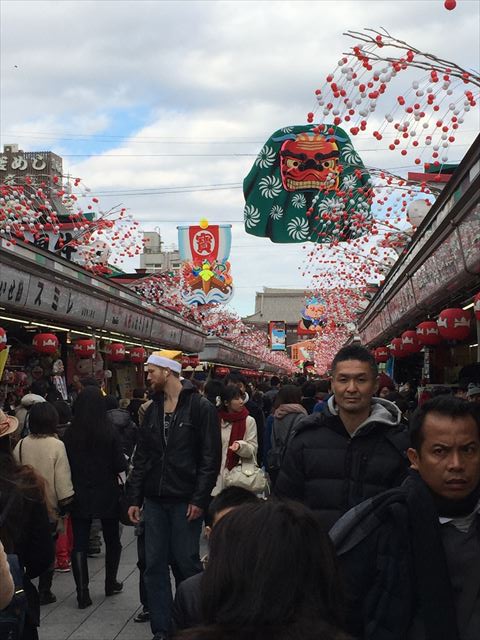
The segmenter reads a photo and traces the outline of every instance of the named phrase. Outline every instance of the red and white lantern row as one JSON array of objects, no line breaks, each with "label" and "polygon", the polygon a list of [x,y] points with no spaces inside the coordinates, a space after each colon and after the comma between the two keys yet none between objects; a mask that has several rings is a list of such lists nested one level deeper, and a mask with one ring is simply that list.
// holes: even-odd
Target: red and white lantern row
[{"label": "red and white lantern row", "polygon": [[106,346],[106,351],[107,359],[113,362],[119,362],[125,360],[126,355],[126,351],[124,343],[111,343]]},{"label": "red and white lantern row", "polygon": [[45,333],[41,333],[35,335],[32,342],[33,347],[38,353],[47,354],[54,354],[58,350],[59,346],[59,340],[55,334]]},{"label": "red and white lantern row", "polygon": [[373,354],[375,359],[376,363],[386,363],[388,360],[390,356],[390,350],[388,347],[384,346],[380,346],[375,349]]},{"label": "red and white lantern row", "polygon": [[439,315],[437,322],[440,335],[445,339],[450,340],[465,340],[470,334],[470,327],[471,317],[468,311],[466,311],[461,308],[450,308],[442,311]]},{"label": "red and white lantern row", "polygon": [[198,355],[194,355],[192,356],[184,356],[182,359],[182,368],[190,367],[195,368],[200,365],[200,361]]},{"label": "red and white lantern row", "polygon": [[130,352],[129,356],[131,362],[137,364],[141,364],[145,362],[146,358],[146,350],[142,347],[134,347],[129,350],[131,351]]},{"label": "red and white lantern row", "polygon": [[217,375],[222,376],[226,376],[230,373],[230,369],[227,367],[216,367],[215,372]]},{"label": "red and white lantern row", "polygon": [[479,321],[480,321],[480,292],[475,295],[474,300],[474,305],[473,309],[474,309],[475,318]]},{"label": "red and white lantern row", "polygon": [[420,351],[422,347],[418,340],[417,334],[415,330],[408,330],[403,332],[401,337],[403,350],[406,355],[410,355],[416,353]]},{"label": "red and white lantern row", "polygon": [[80,339],[75,341],[73,345],[73,350],[75,355],[79,358],[85,359],[86,358],[94,357],[96,352],[96,344],[95,339],[91,338],[89,339]]},{"label": "red and white lantern row", "polygon": [[390,351],[391,355],[395,358],[401,358],[406,356],[407,355],[404,351],[403,347],[402,338],[397,337],[392,340],[390,346]]},{"label": "red and white lantern row", "polygon": [[2,351],[6,348],[7,344],[7,335],[5,330],[4,329],[0,327],[0,351]]},{"label": "red and white lantern row", "polygon": [[437,323],[432,320],[421,322],[416,328],[416,333],[418,341],[421,345],[430,346],[434,346],[439,344],[442,340]]}]

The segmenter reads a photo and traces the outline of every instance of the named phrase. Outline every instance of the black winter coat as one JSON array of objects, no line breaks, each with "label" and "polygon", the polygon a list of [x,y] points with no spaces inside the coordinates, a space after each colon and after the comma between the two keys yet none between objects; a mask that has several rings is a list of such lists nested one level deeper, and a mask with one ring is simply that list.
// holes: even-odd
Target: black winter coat
[{"label": "black winter coat", "polygon": [[299,422],[284,459],[274,490],[276,495],[297,500],[318,511],[328,530],[347,510],[366,499],[398,485],[405,479],[409,465],[406,453],[409,443],[407,431],[400,423],[400,412],[394,404],[380,399],[372,399],[373,409],[368,422],[351,437],[337,415],[331,398],[328,405],[330,411],[309,416]]},{"label": "black winter coat", "polygon": [[181,582],[176,591],[172,611],[172,623],[175,631],[192,628],[201,624],[203,620],[202,612],[201,597],[202,592],[201,588],[203,575],[203,571]]},{"label": "black winter coat", "polygon": [[124,454],[130,459],[137,441],[137,425],[132,419],[129,411],[117,408],[109,410],[107,414],[115,428],[120,438]]},{"label": "black winter coat", "polygon": [[[441,525],[431,492],[415,471],[411,471],[402,486],[373,497],[352,509],[339,520],[329,533],[336,550],[347,594],[348,610],[348,630],[356,638],[367,640],[404,640],[421,637],[427,640],[456,640],[459,636],[456,622],[455,599],[442,540]],[[480,516],[477,515],[477,530],[480,535]],[[411,626],[415,622],[415,632]]]},{"label": "black winter coat", "polygon": [[120,438],[114,429],[110,443],[102,449],[93,447],[89,448],[81,447],[75,442],[70,428],[65,432],[64,441],[70,465],[75,496],[71,510],[72,518],[118,518],[120,490],[118,474],[126,470],[127,466],[126,459],[123,453]]},{"label": "black winter coat", "polygon": [[205,398],[197,394],[191,382],[185,381],[179,397],[177,407],[172,417],[166,446],[163,435],[164,397],[161,393],[153,400],[146,410],[142,425],[139,429],[137,446],[133,460],[133,467],[129,479],[129,493],[131,505],[141,506],[145,497],[159,498],[167,502],[184,502],[203,508],[208,505],[211,491],[215,486],[220,467],[222,446],[217,412],[214,406]]}]

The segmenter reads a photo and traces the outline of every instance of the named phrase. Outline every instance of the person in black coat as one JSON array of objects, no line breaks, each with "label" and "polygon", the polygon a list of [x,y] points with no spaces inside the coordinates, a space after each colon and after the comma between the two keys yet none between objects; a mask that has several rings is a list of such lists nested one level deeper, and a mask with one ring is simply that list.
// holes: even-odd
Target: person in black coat
[{"label": "person in black coat", "polygon": [[[202,623],[201,600],[201,587],[203,572],[191,577],[181,582],[176,591],[172,612],[172,625],[175,630],[187,629]],[[261,499],[249,490],[240,487],[232,486],[224,489],[214,497],[208,508],[205,518],[205,536],[209,539],[211,532],[224,515],[244,504],[259,503]]]},{"label": "person in black coat", "polygon": [[367,500],[347,512],[330,531],[347,590],[348,610],[348,631],[356,638],[367,640],[477,640],[480,636],[480,416],[474,407],[464,400],[446,394],[426,402],[413,414],[410,426],[412,448],[407,451],[412,466],[407,478],[402,485]]},{"label": "person in black coat", "polygon": [[107,407],[107,414],[110,420],[117,431],[121,441],[124,454],[130,459],[135,447],[137,440],[137,425],[133,420],[128,410],[120,408],[118,399],[112,395],[107,395],[105,399]]},{"label": "person in black coat", "polygon": [[[24,628],[20,640],[38,640],[37,628],[40,623],[40,607],[38,591],[31,580],[46,572],[54,562],[55,552],[45,498],[45,486],[41,478],[37,476],[31,468],[17,463],[11,452],[8,434],[15,430],[18,423],[15,418],[9,416],[8,421],[12,421],[8,428],[5,420],[5,428],[0,424],[0,513],[4,521],[0,529],[0,538],[7,554],[17,554],[20,565],[25,569],[23,585],[27,601],[27,608]],[[5,413],[0,412],[0,422]],[[12,431],[9,431],[10,425],[14,427]]]},{"label": "person in black coat", "polygon": [[105,563],[105,595],[110,596],[121,591],[123,585],[117,581],[117,572],[122,550],[119,533],[119,504],[120,490],[118,474],[126,470],[127,466],[120,439],[107,414],[105,398],[98,387],[86,387],[79,395],[75,403],[72,423],[65,433],[64,440],[70,464],[75,497],[71,511],[74,542],[72,557],[72,567],[77,589],[78,606],[82,609],[92,604],[88,587],[89,582],[87,557],[90,527],[93,518],[101,519],[106,548]]},{"label": "person in black coat", "polygon": [[332,386],[333,396],[329,399],[324,413],[315,413],[300,420],[283,461],[273,493],[279,496],[297,500],[318,511],[328,530],[349,509],[366,499],[402,483],[406,476],[409,464],[406,453],[409,443],[408,433],[401,423],[401,412],[393,403],[373,397],[377,386],[377,367],[373,356],[362,346],[350,345],[340,350],[333,361]]},{"label": "person in black coat", "polygon": [[145,388],[141,387],[142,388],[136,388],[133,390],[132,397],[126,409],[137,426],[139,426],[140,422],[139,417],[139,410],[142,405],[147,401],[147,394]]},{"label": "person in black coat", "polygon": [[199,395],[189,381],[180,381],[181,363],[174,359],[175,352],[153,352],[147,361],[148,377],[154,395],[145,412],[133,461],[133,467],[129,477],[130,517],[134,525],[140,521],[140,509],[143,503],[146,562],[145,578],[152,631],[156,640],[168,637],[172,602],[169,565],[175,565],[177,579],[185,579],[201,571],[199,548],[203,511],[208,505],[219,472],[221,455],[221,442],[217,411],[207,399]]}]

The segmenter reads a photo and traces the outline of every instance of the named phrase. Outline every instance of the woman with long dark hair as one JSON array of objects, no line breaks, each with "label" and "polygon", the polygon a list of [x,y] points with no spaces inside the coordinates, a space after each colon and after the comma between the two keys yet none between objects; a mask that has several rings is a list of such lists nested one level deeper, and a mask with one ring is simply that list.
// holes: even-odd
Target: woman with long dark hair
[{"label": "woman with long dark hair", "polygon": [[266,433],[267,446],[266,449],[266,464],[273,487],[275,485],[276,479],[288,445],[295,432],[296,426],[301,418],[307,416],[307,411],[302,404],[302,393],[300,387],[293,385],[284,385],[278,392],[274,400],[272,408],[272,413],[267,420]]},{"label": "woman with long dark hair", "polygon": [[74,541],[72,556],[72,568],[76,584],[78,605],[81,610],[92,604],[88,588],[89,582],[87,557],[90,527],[93,518],[101,519],[106,548],[105,563],[105,595],[110,596],[120,592],[124,586],[116,579],[122,549],[119,534],[119,493],[118,474],[126,470],[126,460],[123,454],[120,439],[108,417],[105,399],[98,387],[86,387],[78,396],[74,405],[74,414],[71,426],[65,431],[64,440],[70,464],[75,497],[71,512]]},{"label": "woman with long dark hair", "polygon": [[45,496],[45,487],[44,482],[31,467],[18,464],[11,451],[9,437],[18,427],[18,420],[0,411],[0,539],[7,554],[17,554],[20,566],[24,569],[23,585],[27,600],[26,618],[20,640],[38,640],[37,628],[40,622],[40,610],[38,593],[31,580],[39,576],[49,569],[54,559],[54,548]]},{"label": "woman with long dark hair", "polygon": [[204,626],[179,634],[178,638],[190,640],[343,640],[343,597],[332,546],[315,513],[299,503],[271,500],[257,504],[248,504],[238,507],[222,517],[211,532],[208,564],[202,579],[202,606]]}]

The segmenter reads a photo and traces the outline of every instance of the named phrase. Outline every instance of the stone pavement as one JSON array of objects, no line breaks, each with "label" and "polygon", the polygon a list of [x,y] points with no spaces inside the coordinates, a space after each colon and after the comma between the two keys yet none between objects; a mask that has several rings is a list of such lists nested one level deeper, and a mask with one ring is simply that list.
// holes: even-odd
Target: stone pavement
[{"label": "stone pavement", "polygon": [[136,541],[132,527],[124,527],[122,535],[123,552],[118,577],[125,584],[122,593],[106,598],[104,594],[104,554],[88,559],[90,576],[90,594],[94,605],[84,610],[77,609],[75,586],[72,573],[55,573],[52,589],[57,598],[57,603],[41,607],[41,625],[39,631],[40,640],[151,640],[152,636],[149,623],[134,623],[133,618],[140,607],[138,591],[138,570],[136,566]]}]

